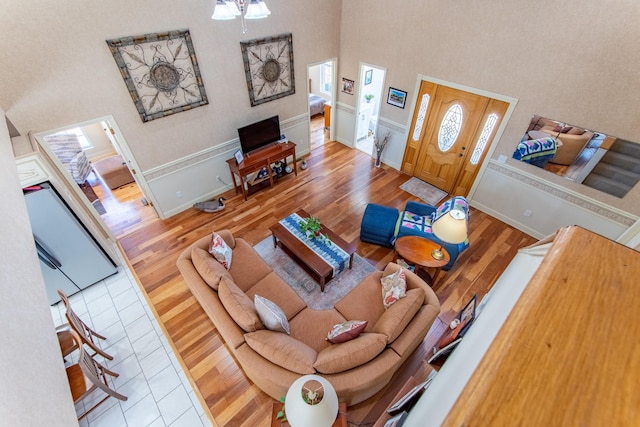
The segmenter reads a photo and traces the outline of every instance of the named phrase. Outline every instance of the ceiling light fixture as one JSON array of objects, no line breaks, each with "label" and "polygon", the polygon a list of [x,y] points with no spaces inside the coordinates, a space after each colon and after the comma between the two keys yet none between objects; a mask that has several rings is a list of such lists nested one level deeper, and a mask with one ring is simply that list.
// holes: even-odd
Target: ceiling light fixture
[{"label": "ceiling light fixture", "polygon": [[271,14],[263,0],[249,0],[251,1],[239,0],[228,1],[220,0],[216,0],[212,17],[215,20],[231,20],[239,16],[242,24],[242,33],[245,35],[248,31],[246,20],[255,19],[262,19]]}]

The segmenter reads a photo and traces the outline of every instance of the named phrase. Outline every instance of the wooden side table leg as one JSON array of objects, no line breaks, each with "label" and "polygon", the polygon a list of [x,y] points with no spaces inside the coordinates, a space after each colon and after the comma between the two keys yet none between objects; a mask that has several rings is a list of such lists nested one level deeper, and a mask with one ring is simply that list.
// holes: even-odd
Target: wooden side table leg
[{"label": "wooden side table leg", "polygon": [[435,285],[436,283],[436,280],[439,274],[442,269],[440,268],[436,268],[433,270],[435,270],[432,276],[432,281],[431,285],[432,289]]}]

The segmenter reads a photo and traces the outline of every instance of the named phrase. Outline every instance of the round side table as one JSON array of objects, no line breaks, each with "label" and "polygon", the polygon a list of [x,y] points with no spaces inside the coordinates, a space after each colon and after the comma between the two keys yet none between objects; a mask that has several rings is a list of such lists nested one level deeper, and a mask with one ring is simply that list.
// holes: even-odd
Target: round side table
[{"label": "round side table", "polygon": [[415,266],[414,273],[418,274],[421,269],[434,269],[434,273],[430,275],[431,281],[430,285],[433,287],[437,277],[443,266],[449,263],[450,256],[444,248],[441,249],[445,258],[439,260],[434,258],[431,254],[433,250],[440,248],[440,245],[428,239],[415,236],[405,236],[397,239],[395,244],[396,260],[399,257],[405,260],[408,264],[412,264]]}]

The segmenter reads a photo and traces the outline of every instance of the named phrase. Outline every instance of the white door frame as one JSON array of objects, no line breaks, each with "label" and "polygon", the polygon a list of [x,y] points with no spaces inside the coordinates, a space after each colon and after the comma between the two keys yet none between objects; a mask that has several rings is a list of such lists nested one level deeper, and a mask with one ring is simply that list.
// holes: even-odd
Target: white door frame
[{"label": "white door frame", "polygon": [[[331,124],[329,130],[329,140],[334,142],[335,138],[336,127],[335,125],[337,101],[337,84],[336,80],[337,76],[337,70],[338,58],[332,58],[313,63],[307,65],[307,75],[306,82],[308,82],[310,77],[309,69],[312,67],[321,65],[328,62],[332,62],[332,70],[331,109]],[[310,93],[309,85],[305,83],[307,95],[307,100]],[[309,119],[308,128],[308,136],[311,132],[311,124]],[[308,103],[307,106],[307,111],[310,120],[310,111]]]},{"label": "white door frame", "polygon": [[[357,87],[356,96],[355,117],[354,136],[353,147],[357,149],[358,121],[360,114],[360,106],[362,103],[362,99],[364,95],[364,80],[365,67],[373,68],[381,71],[384,73],[380,88],[380,93],[376,94],[378,99],[375,101],[379,103],[379,111],[381,113],[383,94],[385,84],[387,69],[384,67],[368,63],[360,62],[359,65],[359,81]],[[379,113],[374,130],[374,136],[376,133],[381,114]],[[375,149],[371,154],[373,158],[375,155]]]},{"label": "white door frame", "polygon": [[66,126],[51,130],[34,133],[32,135],[42,150],[55,162],[57,167],[62,171],[70,185],[77,185],[68,174],[59,160],[44,139],[45,136],[78,127],[82,128],[88,126],[105,122],[112,131],[113,138],[110,138],[115,146],[115,150],[120,153],[126,162],[128,167],[132,173],[132,175],[142,194],[153,208],[155,213],[159,217],[158,213],[155,207],[156,204],[147,182],[142,173],[139,173],[140,169],[128,145],[113,116],[110,115]]}]

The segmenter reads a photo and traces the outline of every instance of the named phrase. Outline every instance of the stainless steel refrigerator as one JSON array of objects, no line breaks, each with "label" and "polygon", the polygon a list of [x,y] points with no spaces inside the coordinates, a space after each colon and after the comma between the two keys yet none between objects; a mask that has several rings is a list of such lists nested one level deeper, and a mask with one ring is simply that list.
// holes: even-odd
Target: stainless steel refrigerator
[{"label": "stainless steel refrigerator", "polygon": [[115,264],[90,234],[49,183],[44,183],[25,190],[24,194],[36,248],[50,304],[56,304],[60,299],[57,293],[57,289],[61,289],[69,296],[118,272]]}]

